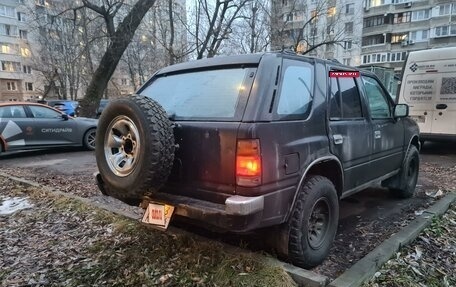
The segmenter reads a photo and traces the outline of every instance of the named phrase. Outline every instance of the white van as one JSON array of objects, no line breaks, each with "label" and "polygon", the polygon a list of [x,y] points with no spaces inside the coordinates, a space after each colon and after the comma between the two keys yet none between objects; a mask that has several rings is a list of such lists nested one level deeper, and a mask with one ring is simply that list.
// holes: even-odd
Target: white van
[{"label": "white van", "polygon": [[451,47],[410,52],[404,66],[403,75],[400,89],[398,102],[408,104],[410,108],[409,115],[419,124],[421,141],[430,140],[452,140],[456,141],[456,47]]}]

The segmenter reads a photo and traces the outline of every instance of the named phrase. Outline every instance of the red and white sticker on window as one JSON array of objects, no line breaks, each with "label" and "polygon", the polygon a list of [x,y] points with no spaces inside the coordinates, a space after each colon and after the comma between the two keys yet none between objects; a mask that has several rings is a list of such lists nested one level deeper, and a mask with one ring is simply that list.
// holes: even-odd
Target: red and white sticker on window
[{"label": "red and white sticker on window", "polygon": [[358,71],[330,71],[329,73],[329,77],[334,78],[351,78],[358,77],[360,76],[360,72]]}]

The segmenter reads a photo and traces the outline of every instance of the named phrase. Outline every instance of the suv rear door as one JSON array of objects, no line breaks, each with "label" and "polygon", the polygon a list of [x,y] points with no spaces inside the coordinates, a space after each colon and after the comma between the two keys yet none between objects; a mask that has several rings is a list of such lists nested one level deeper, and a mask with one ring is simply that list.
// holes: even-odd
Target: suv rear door
[{"label": "suv rear door", "polygon": [[372,127],[366,116],[365,106],[362,100],[356,79],[352,77],[342,77],[338,78],[332,77],[329,79],[330,83],[328,106],[329,104],[329,134],[331,151],[338,157],[342,164],[344,169],[344,190],[347,191],[356,187],[366,182],[370,179],[368,171],[370,164],[369,162],[372,151]]},{"label": "suv rear door", "polygon": [[371,161],[371,178],[377,178],[392,172],[400,167],[403,158],[404,140],[404,129],[401,119],[396,120],[393,116],[393,111],[394,105],[386,90],[376,78],[368,75],[361,75],[364,88],[364,92],[368,105],[370,117],[372,122],[373,132],[372,143],[373,151]]},{"label": "suv rear door", "polygon": [[235,192],[236,179],[235,172],[237,137],[238,129],[244,113],[247,100],[257,68],[244,65],[237,66],[218,67],[187,71],[182,71],[172,74],[162,74],[157,76],[147,85],[138,92],[153,99],[163,106],[170,118],[177,124],[174,128],[176,147],[174,166],[167,185],[164,189],[168,192],[214,201],[224,202],[220,193],[231,194]]}]

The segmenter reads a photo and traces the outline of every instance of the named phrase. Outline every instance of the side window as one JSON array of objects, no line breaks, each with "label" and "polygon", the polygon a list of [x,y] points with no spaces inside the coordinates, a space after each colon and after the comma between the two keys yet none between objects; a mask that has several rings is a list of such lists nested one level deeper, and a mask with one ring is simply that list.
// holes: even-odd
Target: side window
[{"label": "side window", "polygon": [[27,118],[24,108],[21,106],[6,106],[0,108],[0,118]]},{"label": "side window", "polygon": [[33,106],[29,106],[31,110],[34,117],[37,118],[60,118],[62,114],[49,108],[39,106],[35,106],[31,105]]},{"label": "side window", "polygon": [[362,77],[365,89],[366,95],[368,99],[370,112],[373,119],[380,119],[391,118],[391,110],[385,94],[379,83],[373,78],[364,76]]},{"label": "side window", "polygon": [[360,98],[359,92],[355,82],[355,78],[331,78],[331,89],[330,112],[330,119],[354,119],[363,117]]},{"label": "side window", "polygon": [[330,92],[331,90],[330,101],[330,119],[341,119],[342,117],[342,101],[337,79],[337,78],[332,77],[334,78],[330,78],[330,83],[331,87]]},{"label": "side window", "polygon": [[278,100],[277,114],[281,116],[300,115],[304,115],[308,112],[312,102],[312,70],[310,67],[300,66],[288,66],[285,71],[281,88],[279,102]]}]

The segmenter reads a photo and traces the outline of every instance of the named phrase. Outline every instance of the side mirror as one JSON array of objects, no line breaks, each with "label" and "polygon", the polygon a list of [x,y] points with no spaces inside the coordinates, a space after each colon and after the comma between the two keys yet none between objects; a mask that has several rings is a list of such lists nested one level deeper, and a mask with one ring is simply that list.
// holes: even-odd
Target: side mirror
[{"label": "side mirror", "polygon": [[408,116],[409,114],[409,106],[406,104],[396,104],[394,108],[394,117],[397,118],[403,118]]},{"label": "side mirror", "polygon": [[69,117],[68,115],[63,113],[62,116],[61,116],[64,121],[66,121],[70,118]]}]

